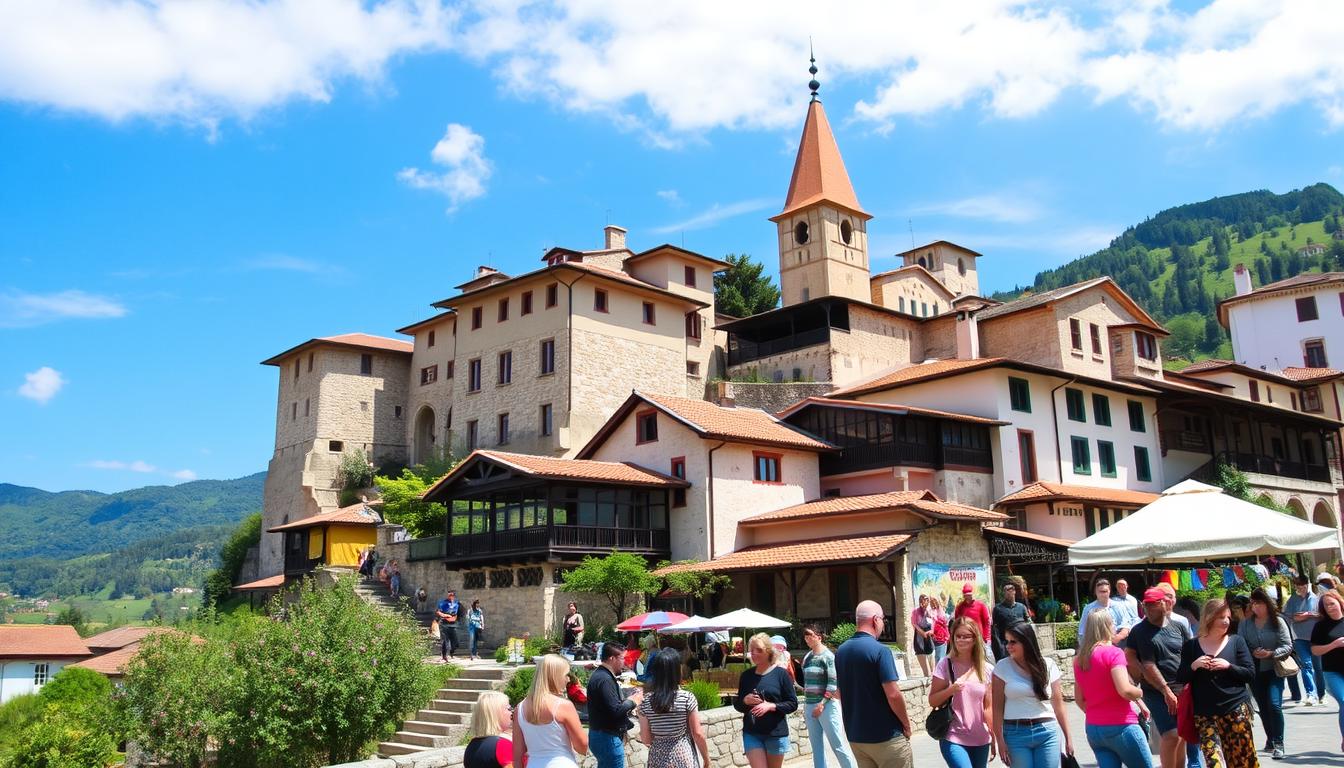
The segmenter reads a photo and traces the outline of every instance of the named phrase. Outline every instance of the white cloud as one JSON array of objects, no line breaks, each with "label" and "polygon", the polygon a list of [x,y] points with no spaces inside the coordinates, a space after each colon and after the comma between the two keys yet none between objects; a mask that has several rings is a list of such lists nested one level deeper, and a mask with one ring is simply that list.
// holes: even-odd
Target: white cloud
[{"label": "white cloud", "polygon": [[686,220],[666,225],[654,227],[649,230],[656,234],[663,234],[707,228],[727,219],[763,210],[778,203],[774,200],[757,198],[724,205],[715,204],[706,210]]},{"label": "white cloud", "polygon": [[342,79],[378,80],[390,59],[407,53],[446,47],[456,13],[437,0],[260,0],[244,3],[221,0],[178,2],[171,0],[72,0],[45,2],[0,0],[0,98],[117,120],[135,117],[171,118],[211,126],[226,117],[247,117],[290,100],[329,101],[336,83]]},{"label": "white cloud", "polygon": [[432,162],[447,169],[440,173],[407,167],[398,173],[398,178],[413,188],[433,190],[446,196],[449,201],[449,212],[456,210],[461,204],[483,196],[486,191],[485,184],[493,171],[484,154],[485,139],[465,125],[450,123],[444,135],[436,144],[431,152]]},{"label": "white cloud", "polygon": [[993,194],[967,197],[961,199],[930,203],[918,206],[909,212],[915,215],[942,215],[960,218],[975,219],[1006,223],[1020,223],[1037,220],[1045,214],[1042,208],[1038,203],[1025,197]]},{"label": "white cloud", "polygon": [[675,207],[679,207],[684,204],[677,189],[656,190],[656,196],[665,202]]},{"label": "white cloud", "polygon": [[193,470],[187,469],[181,469],[170,473],[171,476],[179,480],[188,481],[196,480],[198,476]]},{"label": "white cloud", "polygon": [[338,271],[339,268],[308,259],[281,254],[269,254],[245,261],[243,265],[244,269],[260,271],[287,271],[316,274]]},{"label": "white cloud", "polygon": [[85,466],[96,469],[115,471],[126,471],[144,474],[161,474],[178,480],[187,481],[194,480],[198,477],[195,471],[188,469],[171,470],[163,469],[142,460],[134,460],[130,461],[97,459],[87,462]]},{"label": "white cloud", "polygon": [[11,290],[0,293],[0,327],[14,328],[35,326],[66,319],[95,319],[118,318],[128,314],[125,306],[112,299],[78,290],[67,290],[54,293],[40,294]]},{"label": "white cloud", "polygon": [[25,381],[18,389],[19,395],[44,405],[48,402],[62,389],[66,382],[61,373],[50,367],[44,366],[35,371],[25,374]]}]

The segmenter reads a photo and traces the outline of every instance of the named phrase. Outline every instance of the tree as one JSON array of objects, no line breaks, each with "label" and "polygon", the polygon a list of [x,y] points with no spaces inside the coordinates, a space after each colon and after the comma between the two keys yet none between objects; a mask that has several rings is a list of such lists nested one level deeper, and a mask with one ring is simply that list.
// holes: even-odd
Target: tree
[{"label": "tree", "polygon": [[644,595],[655,594],[660,586],[660,579],[652,575],[646,561],[638,555],[614,551],[603,558],[587,556],[580,565],[566,573],[564,577],[565,591],[596,594],[606,599],[618,621],[628,617],[626,607],[631,595],[639,595],[638,601],[642,607]]},{"label": "tree", "polygon": [[[697,601],[707,597],[726,587],[731,587],[731,579],[726,576],[709,571],[695,570],[674,572],[664,576],[668,589],[681,593]],[[680,565],[690,565],[696,561],[684,560],[675,564]],[[658,565],[658,570],[674,563],[664,561]]]},{"label": "tree", "polygon": [[261,532],[262,517],[260,513],[252,513],[240,523],[220,550],[220,566],[206,577],[201,601],[206,605],[216,605],[226,597],[232,586],[238,582],[249,550],[259,544]]},{"label": "tree", "polygon": [[730,267],[714,275],[716,311],[736,317],[746,317],[776,308],[781,295],[779,290],[768,276],[764,274],[764,264],[755,261],[747,254],[728,254],[725,258]]},{"label": "tree", "polygon": [[403,469],[399,477],[374,477],[383,502],[382,513],[387,521],[405,526],[410,535],[417,538],[444,534],[447,509],[443,504],[425,501],[420,497],[432,484],[412,469]]},{"label": "tree", "polygon": [[97,768],[118,762],[117,747],[121,731],[113,700],[113,688],[106,676],[88,669],[67,667],[54,676],[20,712],[14,723],[18,727],[4,738],[12,749],[3,764],[9,768]]},{"label": "tree", "polygon": [[66,605],[59,611],[54,620],[53,623],[57,625],[68,625],[73,627],[80,636],[87,636],[89,632],[87,617],[81,609],[72,605]]}]

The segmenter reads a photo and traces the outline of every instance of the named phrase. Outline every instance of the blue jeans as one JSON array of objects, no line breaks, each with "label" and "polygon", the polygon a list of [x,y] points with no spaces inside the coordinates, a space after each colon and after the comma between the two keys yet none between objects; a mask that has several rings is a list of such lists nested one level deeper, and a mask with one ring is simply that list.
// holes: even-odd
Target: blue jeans
[{"label": "blue jeans", "polygon": [[1284,735],[1284,720],[1282,708],[1282,699],[1284,686],[1283,679],[1278,677],[1274,669],[1257,671],[1256,676],[1252,681],[1251,686],[1259,711],[1259,716],[1268,741],[1282,746]]},{"label": "blue jeans", "polygon": [[946,763],[949,768],[986,768],[990,751],[990,745],[968,746],[955,743],[942,739],[939,743],[941,753]]},{"label": "blue jeans", "polygon": [[842,719],[839,700],[826,700],[820,718],[815,718],[811,715],[816,704],[804,702],[800,703],[812,750],[814,768],[826,768],[826,758],[822,736],[830,746],[842,768],[856,768],[855,758],[843,733]]},{"label": "blue jeans", "polygon": [[1017,725],[1005,723],[1003,727],[1004,742],[1009,754],[1012,768],[1059,768],[1062,747],[1060,733],[1054,719],[1046,722],[1030,725]]},{"label": "blue jeans", "polygon": [[1099,768],[1153,768],[1148,742],[1141,727],[1137,724],[1125,725],[1093,725],[1089,724],[1084,727],[1087,739],[1094,752]]},{"label": "blue jeans", "polygon": [[589,748],[597,763],[597,768],[625,768],[625,750],[620,737],[607,732],[592,730],[589,734]]},{"label": "blue jeans", "polygon": [[1326,695],[1320,659],[1311,654],[1311,643],[1307,639],[1295,638],[1293,644],[1301,670],[1302,682],[1308,696],[1315,695],[1322,698]]},{"label": "blue jeans", "polygon": [[1341,738],[1344,738],[1344,674],[1325,670],[1324,675],[1325,690],[1334,698],[1339,706],[1338,722]]},{"label": "blue jeans", "polygon": [[468,627],[470,655],[474,656],[478,655],[478,643],[484,631],[482,627],[470,625]]},{"label": "blue jeans", "polygon": [[942,643],[934,643],[934,659],[935,663],[939,662],[946,657],[948,644],[946,642]]},{"label": "blue jeans", "polygon": [[767,736],[760,736],[743,731],[742,735],[744,752],[749,752],[753,750],[763,750],[768,755],[785,755],[789,752],[790,741],[788,736],[777,737]]}]

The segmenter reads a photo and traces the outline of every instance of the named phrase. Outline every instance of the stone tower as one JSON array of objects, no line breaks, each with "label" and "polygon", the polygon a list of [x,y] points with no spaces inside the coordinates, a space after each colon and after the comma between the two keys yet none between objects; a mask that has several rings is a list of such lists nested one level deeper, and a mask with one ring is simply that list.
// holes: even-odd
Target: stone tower
[{"label": "stone tower", "polygon": [[931,273],[956,296],[979,295],[977,260],[982,254],[951,242],[940,240],[897,254],[905,266],[920,265]]},{"label": "stone tower", "polygon": [[872,217],[860,207],[821,103],[816,97],[816,80],[813,80],[813,101],[809,105],[784,209],[771,219],[778,227],[780,279],[783,305],[787,306],[823,296],[837,296],[867,302],[871,300],[866,224]]}]

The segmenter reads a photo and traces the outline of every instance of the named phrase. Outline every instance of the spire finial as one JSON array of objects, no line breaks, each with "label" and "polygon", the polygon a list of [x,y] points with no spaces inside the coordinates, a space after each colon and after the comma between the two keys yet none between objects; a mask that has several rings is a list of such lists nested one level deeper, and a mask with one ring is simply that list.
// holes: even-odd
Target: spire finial
[{"label": "spire finial", "polygon": [[815,78],[818,70],[815,64],[815,58],[811,38],[809,38],[809,48],[810,64],[809,71],[812,76],[808,86],[811,91],[811,101],[818,101],[818,91],[820,87],[820,83]]}]

